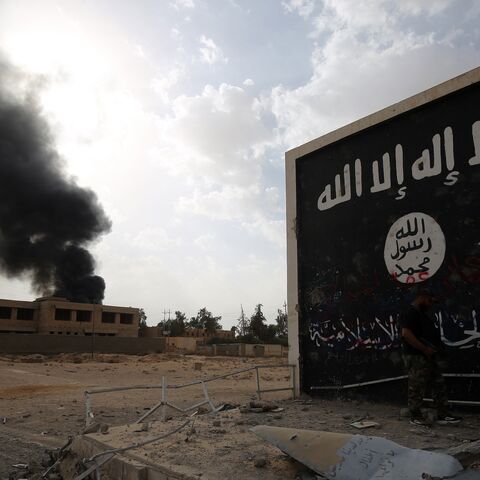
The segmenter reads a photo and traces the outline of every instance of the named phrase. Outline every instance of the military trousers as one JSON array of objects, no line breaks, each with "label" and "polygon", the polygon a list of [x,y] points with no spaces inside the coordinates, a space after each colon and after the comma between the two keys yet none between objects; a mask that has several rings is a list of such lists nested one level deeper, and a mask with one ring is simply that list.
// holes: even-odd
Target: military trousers
[{"label": "military trousers", "polygon": [[420,416],[424,398],[430,390],[438,416],[445,416],[448,412],[448,401],[445,383],[442,373],[442,362],[437,355],[428,358],[422,354],[404,354],[403,357],[406,369],[408,373],[408,407],[412,416]]}]

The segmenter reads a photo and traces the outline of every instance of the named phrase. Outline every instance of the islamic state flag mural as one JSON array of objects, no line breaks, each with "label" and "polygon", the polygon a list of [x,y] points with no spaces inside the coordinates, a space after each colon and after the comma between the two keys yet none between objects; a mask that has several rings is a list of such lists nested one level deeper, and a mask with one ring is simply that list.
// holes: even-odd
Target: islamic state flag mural
[{"label": "islamic state flag mural", "polygon": [[[302,360],[302,383],[305,390],[394,378],[403,374],[401,358],[398,319],[411,300],[416,289],[429,288],[440,300],[431,313],[449,353],[449,373],[467,374],[480,371],[480,233],[479,216],[480,168],[480,86],[478,82],[406,111],[348,136],[337,135],[337,140],[296,159],[296,218],[300,352]],[[479,393],[478,380],[471,380],[470,394]]]}]

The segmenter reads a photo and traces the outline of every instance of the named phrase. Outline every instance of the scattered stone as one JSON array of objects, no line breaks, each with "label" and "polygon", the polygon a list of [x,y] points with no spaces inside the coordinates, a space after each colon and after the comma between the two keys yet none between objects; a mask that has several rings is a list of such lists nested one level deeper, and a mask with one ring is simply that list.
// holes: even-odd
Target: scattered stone
[{"label": "scattered stone", "polygon": [[202,370],[203,363],[199,362],[195,362],[194,365],[194,370],[198,371]]},{"label": "scattered stone", "polygon": [[251,401],[250,401],[248,406],[246,407],[248,411],[256,413],[273,411],[279,408],[278,405],[274,404],[270,402],[259,401],[257,400],[253,400]]},{"label": "scattered stone", "polygon": [[214,420],[212,423],[213,426],[216,427],[220,427],[221,425],[221,421],[219,420]]},{"label": "scattered stone", "polygon": [[308,407],[304,407],[300,410],[303,411],[308,411],[311,409]]},{"label": "scattered stone", "polygon": [[211,432],[217,434],[225,434],[226,432],[226,430],[225,429],[221,429],[215,428],[216,429],[211,429]]},{"label": "scattered stone", "polygon": [[28,418],[32,415],[29,413],[25,413],[27,414],[22,415],[22,418]]},{"label": "scattered stone", "polygon": [[254,466],[257,468],[264,468],[267,464],[267,459],[264,457],[258,457],[254,459]]},{"label": "scattered stone", "polygon": [[237,425],[243,425],[245,423],[244,420],[240,419],[236,420],[235,420],[234,424]]},{"label": "scattered stone", "polygon": [[345,420],[350,420],[354,417],[352,415],[346,414],[341,417]]},{"label": "scattered stone", "polygon": [[356,428],[358,429],[362,429],[374,427],[379,428],[380,426],[380,424],[376,422],[372,421],[367,421],[363,420],[365,421],[357,421],[350,424],[351,426]]},{"label": "scattered stone", "polygon": [[456,447],[452,447],[445,452],[446,453],[453,456],[465,467],[471,466],[473,464],[480,462],[480,440],[475,441],[466,444],[464,443]]},{"label": "scattered stone", "polygon": [[273,419],[278,420],[282,419],[283,417],[281,414],[277,414],[273,416]]}]

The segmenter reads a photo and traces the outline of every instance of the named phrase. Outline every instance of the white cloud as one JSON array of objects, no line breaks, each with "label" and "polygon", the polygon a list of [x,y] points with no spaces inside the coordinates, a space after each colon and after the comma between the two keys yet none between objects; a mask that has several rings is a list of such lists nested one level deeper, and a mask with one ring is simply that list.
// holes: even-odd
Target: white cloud
[{"label": "white cloud", "polygon": [[194,0],[172,0],[170,3],[171,6],[177,10],[179,10],[183,8],[187,9],[191,9],[195,8],[195,5]]},{"label": "white cloud", "polygon": [[204,186],[223,184],[241,186],[248,186],[257,182],[261,174],[262,153],[272,139],[272,135],[264,120],[262,107],[255,98],[240,87],[224,84],[217,89],[211,86],[206,86],[201,94],[192,96],[184,95],[176,98],[172,104],[173,116],[161,121],[163,149],[157,160],[174,174],[192,179]]},{"label": "white cloud", "polygon": [[210,233],[206,233],[208,234],[203,234],[196,238],[193,242],[193,244],[200,248],[201,250],[206,251],[211,251],[215,250],[216,244],[216,236]]},{"label": "white cloud", "polygon": [[253,86],[255,83],[252,79],[248,78],[244,80],[243,85],[246,86]]},{"label": "white cloud", "polygon": [[144,250],[153,250],[157,251],[161,250],[165,250],[172,247],[178,243],[178,241],[173,239],[167,231],[161,227],[146,227],[137,234],[132,240],[133,245]]},{"label": "white cloud", "polygon": [[282,1],[282,5],[286,12],[292,12],[297,11],[300,16],[305,17],[309,17],[314,10],[315,6],[315,0],[290,0],[286,1]]},{"label": "white cloud", "polygon": [[164,103],[169,103],[170,99],[170,89],[178,83],[185,76],[186,68],[185,64],[176,64],[175,66],[165,73],[166,72],[158,72],[162,75],[157,75],[153,78],[152,83],[152,89],[159,97]]},{"label": "white cloud", "polygon": [[207,64],[212,65],[216,63],[228,63],[228,58],[225,57],[221,48],[217,46],[213,39],[209,38],[204,35],[202,35],[199,40],[202,47],[199,48],[201,56],[201,61]]},{"label": "white cloud", "polygon": [[[415,1],[401,2],[367,0],[355,3],[354,9],[350,0],[325,0],[323,9],[310,20],[317,38],[312,57],[312,75],[309,81],[296,89],[288,89],[280,85],[273,89],[270,98],[270,106],[276,117],[285,146],[289,148],[321,135],[458,74],[478,64],[477,49],[464,40],[462,48],[452,48],[452,29],[456,39],[462,35],[461,26],[432,29],[430,24],[415,27],[416,22],[403,22],[403,16],[440,15],[456,0],[447,0],[440,2]],[[464,21],[469,17],[466,11]]]}]

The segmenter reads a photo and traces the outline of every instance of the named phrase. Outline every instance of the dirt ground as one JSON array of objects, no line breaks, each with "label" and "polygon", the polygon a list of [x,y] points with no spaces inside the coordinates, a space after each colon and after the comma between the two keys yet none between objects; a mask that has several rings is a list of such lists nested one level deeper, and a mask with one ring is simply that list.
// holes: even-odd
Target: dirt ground
[{"label": "dirt ground", "polygon": [[[286,360],[224,357],[206,357],[157,354],[142,357],[118,355],[96,355],[93,359],[88,355],[60,355],[49,357],[38,355],[0,357],[0,480],[16,470],[15,464],[40,464],[46,449],[63,445],[69,435],[77,435],[85,426],[84,390],[98,387],[160,384],[164,375],[168,384],[177,384],[218,375],[257,364],[276,365]],[[287,392],[265,394],[264,398],[273,400],[285,410],[280,413],[243,413],[222,412],[217,416],[222,426],[212,426],[204,442],[216,442],[229,424],[247,437],[252,434],[247,431],[250,425],[262,424],[348,433],[361,433],[349,424],[356,419],[367,418],[380,423],[377,428],[368,430],[368,434],[381,436],[413,448],[441,449],[480,438],[480,418],[476,411],[462,412],[464,420],[459,426],[440,426],[429,429],[413,427],[406,418],[401,417],[399,407],[386,404],[344,400],[308,399],[292,401]],[[160,389],[97,394],[93,398],[92,406],[96,421],[113,426],[131,423],[160,399]],[[227,403],[241,406],[255,397],[256,383],[254,372],[246,372],[230,378],[208,383],[208,391],[215,405]],[[226,445],[226,450],[238,469],[252,469],[256,456],[263,454],[271,457],[266,468],[279,468],[283,461],[281,451],[276,458],[269,446],[256,453],[237,444],[233,450]],[[261,369],[261,388],[276,388],[289,386],[289,371],[287,367]],[[203,390],[198,385],[183,389],[169,390],[169,400],[180,406],[192,405],[203,399]],[[174,462],[178,455],[174,442],[170,442],[172,446],[168,454]],[[157,411],[151,420],[158,420],[160,415]],[[201,363],[201,370],[194,370],[197,363]]]}]

